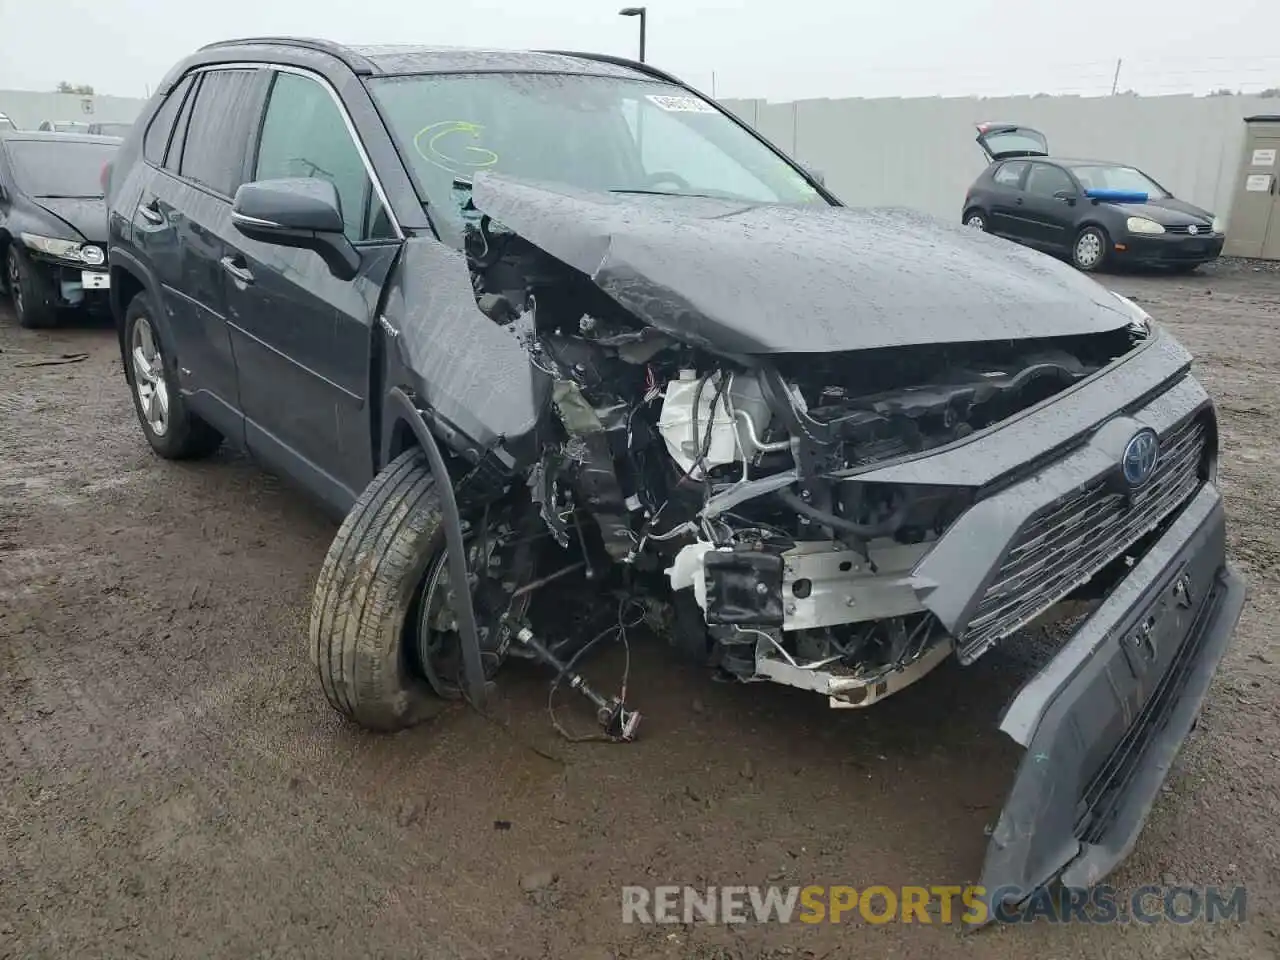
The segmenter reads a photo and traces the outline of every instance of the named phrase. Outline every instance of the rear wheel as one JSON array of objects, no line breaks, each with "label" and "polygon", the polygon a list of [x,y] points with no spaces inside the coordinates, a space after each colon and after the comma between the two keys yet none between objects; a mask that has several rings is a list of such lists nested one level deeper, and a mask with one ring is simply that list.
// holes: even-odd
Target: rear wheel
[{"label": "rear wheel", "polygon": [[972,208],[964,214],[963,221],[964,225],[986,232],[988,231],[988,225],[985,212],[977,208]]},{"label": "rear wheel", "polygon": [[16,317],[20,326],[30,329],[48,328],[54,326],[57,319],[52,285],[17,244],[12,242],[7,249],[5,268],[7,284]]},{"label": "rear wheel", "polygon": [[171,358],[152,319],[145,294],[137,294],[126,310],[124,337],[126,350],[125,369],[139,422],[150,445],[159,455],[167,459],[193,459],[208,456],[217,450],[223,439],[220,434],[188,409],[185,398],[179,392]]},{"label": "rear wheel", "polygon": [[1080,231],[1072,248],[1072,259],[1076,267],[1082,271],[1091,272],[1099,269],[1105,264],[1110,242],[1105,232],[1098,226],[1087,226]]}]

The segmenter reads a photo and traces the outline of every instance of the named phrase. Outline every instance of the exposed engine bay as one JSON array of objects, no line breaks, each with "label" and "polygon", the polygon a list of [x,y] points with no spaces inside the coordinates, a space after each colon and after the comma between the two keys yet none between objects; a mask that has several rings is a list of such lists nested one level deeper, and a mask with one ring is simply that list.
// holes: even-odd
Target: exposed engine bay
[{"label": "exposed engine bay", "polygon": [[551,383],[552,404],[539,459],[528,478],[532,499],[556,544],[582,549],[588,577],[613,564],[625,569],[637,588],[670,604],[669,635],[683,653],[738,681],[771,680],[820,692],[835,706],[867,706],[922,676],[952,653],[956,641],[921,602],[909,579],[912,570],[979,492],[969,487],[864,483],[858,477],[873,467],[955,444],[1070,388],[1131,350],[1146,333],[1132,329],[1058,337],[886,347],[840,353],[728,354],[645,324],[588,277],[468,205],[465,250],[478,306],[494,323],[510,330]]}]

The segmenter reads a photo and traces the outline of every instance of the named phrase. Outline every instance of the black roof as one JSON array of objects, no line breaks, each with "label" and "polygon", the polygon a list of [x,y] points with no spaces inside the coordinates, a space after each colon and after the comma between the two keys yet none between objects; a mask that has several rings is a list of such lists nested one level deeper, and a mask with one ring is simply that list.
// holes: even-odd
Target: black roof
[{"label": "black roof", "polygon": [[327,54],[341,61],[357,74],[390,76],[409,74],[473,72],[532,72],[644,78],[671,79],[668,75],[647,65],[612,56],[561,51],[533,51],[467,48],[410,44],[371,45],[346,45],[318,39],[291,37],[258,37],[223,41],[201,47],[202,51],[229,51],[236,48],[280,48],[281,54],[290,49]]},{"label": "black roof", "polygon": [[111,145],[117,145],[122,143],[122,138],[114,136],[44,131],[16,130],[0,130],[0,138],[9,141],[47,141],[81,143],[95,143]]}]

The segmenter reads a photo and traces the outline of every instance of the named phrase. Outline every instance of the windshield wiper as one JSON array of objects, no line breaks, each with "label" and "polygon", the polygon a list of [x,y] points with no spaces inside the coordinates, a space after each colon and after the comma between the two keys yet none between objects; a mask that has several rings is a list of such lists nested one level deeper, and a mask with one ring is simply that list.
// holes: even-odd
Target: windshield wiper
[{"label": "windshield wiper", "polygon": [[652,189],[630,188],[618,188],[607,191],[613,194],[626,194],[683,197],[691,197],[713,199],[734,199],[722,194],[714,194],[664,191]]},{"label": "windshield wiper", "polygon": [[104,194],[74,195],[67,195],[45,194],[43,195],[37,195],[34,199],[103,199]]}]

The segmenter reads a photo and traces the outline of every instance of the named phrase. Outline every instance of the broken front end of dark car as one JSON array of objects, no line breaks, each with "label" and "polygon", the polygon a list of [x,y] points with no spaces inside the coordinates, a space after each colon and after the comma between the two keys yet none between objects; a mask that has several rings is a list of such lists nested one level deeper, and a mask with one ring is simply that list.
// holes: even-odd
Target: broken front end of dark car
[{"label": "broken front end of dark car", "polygon": [[[436,243],[406,246],[406,301],[388,304],[389,316],[417,301],[396,340],[422,415],[472,459],[468,477],[527,498],[556,543],[587,558],[565,570],[624,569],[630,590],[670,605],[672,643],[726,677],[809,688],[839,707],[867,707],[953,657],[966,666],[1031,623],[1065,609],[1087,613],[1055,656],[1014,696],[1000,727],[1027,750],[991,841],[983,881],[993,899],[1018,900],[1049,880],[1092,885],[1126,855],[1198,710],[1239,615],[1245,588],[1225,559],[1224,512],[1216,481],[1217,427],[1212,401],[1190,372],[1190,355],[1135,305],[1048,258],[972,232],[899,213],[752,205],[714,199],[609,196],[484,174],[466,185],[465,258]],[[522,645],[484,630],[492,661]]]}]

